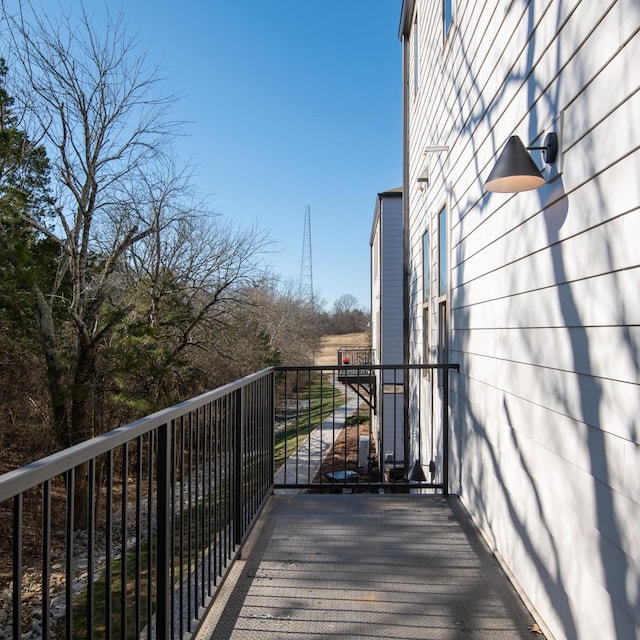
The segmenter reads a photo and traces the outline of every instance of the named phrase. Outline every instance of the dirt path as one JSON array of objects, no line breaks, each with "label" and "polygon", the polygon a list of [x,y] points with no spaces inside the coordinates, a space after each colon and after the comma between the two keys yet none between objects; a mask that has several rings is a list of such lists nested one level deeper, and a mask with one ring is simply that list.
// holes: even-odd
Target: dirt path
[{"label": "dirt path", "polygon": [[[328,471],[333,471],[337,460],[341,463],[341,468],[357,471],[359,436],[368,434],[368,423],[362,424],[350,424],[342,431],[333,446],[333,450],[324,459],[323,464],[314,481],[319,481],[321,476]],[[370,336],[367,332],[327,336],[322,337],[321,349],[315,356],[314,365],[337,365],[337,351],[342,347],[370,347]]]}]

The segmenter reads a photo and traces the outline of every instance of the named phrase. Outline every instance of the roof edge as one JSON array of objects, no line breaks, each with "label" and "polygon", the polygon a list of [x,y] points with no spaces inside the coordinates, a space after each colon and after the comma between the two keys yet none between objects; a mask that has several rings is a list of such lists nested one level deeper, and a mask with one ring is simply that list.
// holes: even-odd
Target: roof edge
[{"label": "roof edge", "polygon": [[399,28],[398,37],[401,41],[404,36],[409,34],[411,26],[411,22],[414,10],[415,0],[403,0],[402,4]]}]

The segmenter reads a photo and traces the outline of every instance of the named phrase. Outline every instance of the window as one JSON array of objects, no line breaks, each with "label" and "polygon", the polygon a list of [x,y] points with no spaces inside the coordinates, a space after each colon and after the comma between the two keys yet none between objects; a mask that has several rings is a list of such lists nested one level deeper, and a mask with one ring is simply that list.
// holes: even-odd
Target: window
[{"label": "window", "polygon": [[423,304],[428,304],[430,292],[430,279],[429,236],[428,231],[423,234]]},{"label": "window", "polygon": [[453,20],[453,0],[443,0],[443,28],[444,40],[446,41],[448,37]]},{"label": "window", "polygon": [[[429,238],[428,230],[423,236],[422,256],[423,264],[423,363],[427,365],[430,361],[430,342],[429,337],[430,325],[429,320],[430,286],[430,261]],[[423,374],[428,377],[430,371],[425,369]]]},{"label": "window", "polygon": [[[447,301],[439,301],[438,326],[438,361],[440,365],[448,362],[448,354],[449,346],[448,342]],[[438,369],[438,383],[441,388],[444,384],[444,375],[447,375],[442,369]]]},{"label": "window", "polygon": [[[448,231],[447,210],[445,205],[440,212],[438,218],[438,276],[439,284],[438,291],[439,295],[438,302],[438,363],[448,363],[448,328],[447,305],[448,283]],[[443,386],[444,382],[444,374],[442,370],[439,370],[438,380],[439,386]]]},{"label": "window", "polygon": [[447,249],[447,222],[446,207],[443,207],[439,215],[439,245],[438,249],[439,261],[439,297],[446,296],[448,291],[448,285],[447,278],[448,272]]},{"label": "window", "polygon": [[419,87],[419,36],[418,19],[416,14],[414,22],[413,30],[412,34],[413,42],[413,71],[414,92],[417,92]]}]

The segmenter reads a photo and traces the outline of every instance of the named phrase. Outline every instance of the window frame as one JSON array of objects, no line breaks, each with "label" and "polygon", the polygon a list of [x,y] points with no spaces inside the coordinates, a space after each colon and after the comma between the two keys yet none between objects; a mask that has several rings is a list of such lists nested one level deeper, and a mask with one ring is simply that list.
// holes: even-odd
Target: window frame
[{"label": "window frame", "polygon": [[447,249],[448,243],[448,216],[447,205],[445,204],[440,209],[438,215],[438,298],[446,297],[448,293],[448,253]]},{"label": "window frame", "polygon": [[[449,214],[447,202],[440,209],[438,215],[438,364],[448,363],[449,355],[448,303],[449,281]],[[443,369],[438,369],[438,384],[440,388],[444,385]]]},{"label": "window frame", "polygon": [[443,41],[446,45],[453,27],[455,15],[455,0],[442,0],[442,15],[443,37]]},{"label": "window frame", "polygon": [[429,231],[428,229],[423,233],[422,240],[423,272],[423,305],[429,303],[431,285],[430,280],[431,267],[430,266],[430,252]]},{"label": "window frame", "polygon": [[414,18],[412,33],[413,61],[413,84],[414,96],[418,92],[420,84],[420,66],[419,61],[420,51],[419,32],[420,34],[419,26],[418,15],[416,11]]},{"label": "window frame", "polygon": [[[430,235],[428,227],[422,237],[422,253],[423,299],[422,303],[423,329],[423,364],[429,364],[431,360],[430,322],[431,268]],[[425,377],[429,377],[430,373],[430,369],[424,369],[423,373]]]}]

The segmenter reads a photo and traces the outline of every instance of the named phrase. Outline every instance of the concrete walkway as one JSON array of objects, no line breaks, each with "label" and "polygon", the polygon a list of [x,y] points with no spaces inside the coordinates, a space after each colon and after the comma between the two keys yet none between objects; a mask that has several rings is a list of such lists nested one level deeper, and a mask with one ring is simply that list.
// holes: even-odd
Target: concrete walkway
[{"label": "concrete walkway", "polygon": [[[312,483],[321,465],[322,461],[332,449],[334,444],[339,438],[348,418],[357,412],[359,404],[359,398],[353,391],[336,382],[335,387],[340,391],[339,399],[345,403],[338,408],[307,436],[301,438],[302,442],[297,449],[276,472],[274,480],[275,485],[291,484],[296,485]],[[298,494],[300,489],[284,490]]]},{"label": "concrete walkway", "polygon": [[233,567],[214,606],[197,636],[198,640],[323,639],[406,639],[439,640],[486,639],[506,640],[544,638],[529,631],[534,621],[455,498],[448,500],[438,496],[398,494],[351,494],[339,495],[300,494],[272,496],[239,559]]}]

